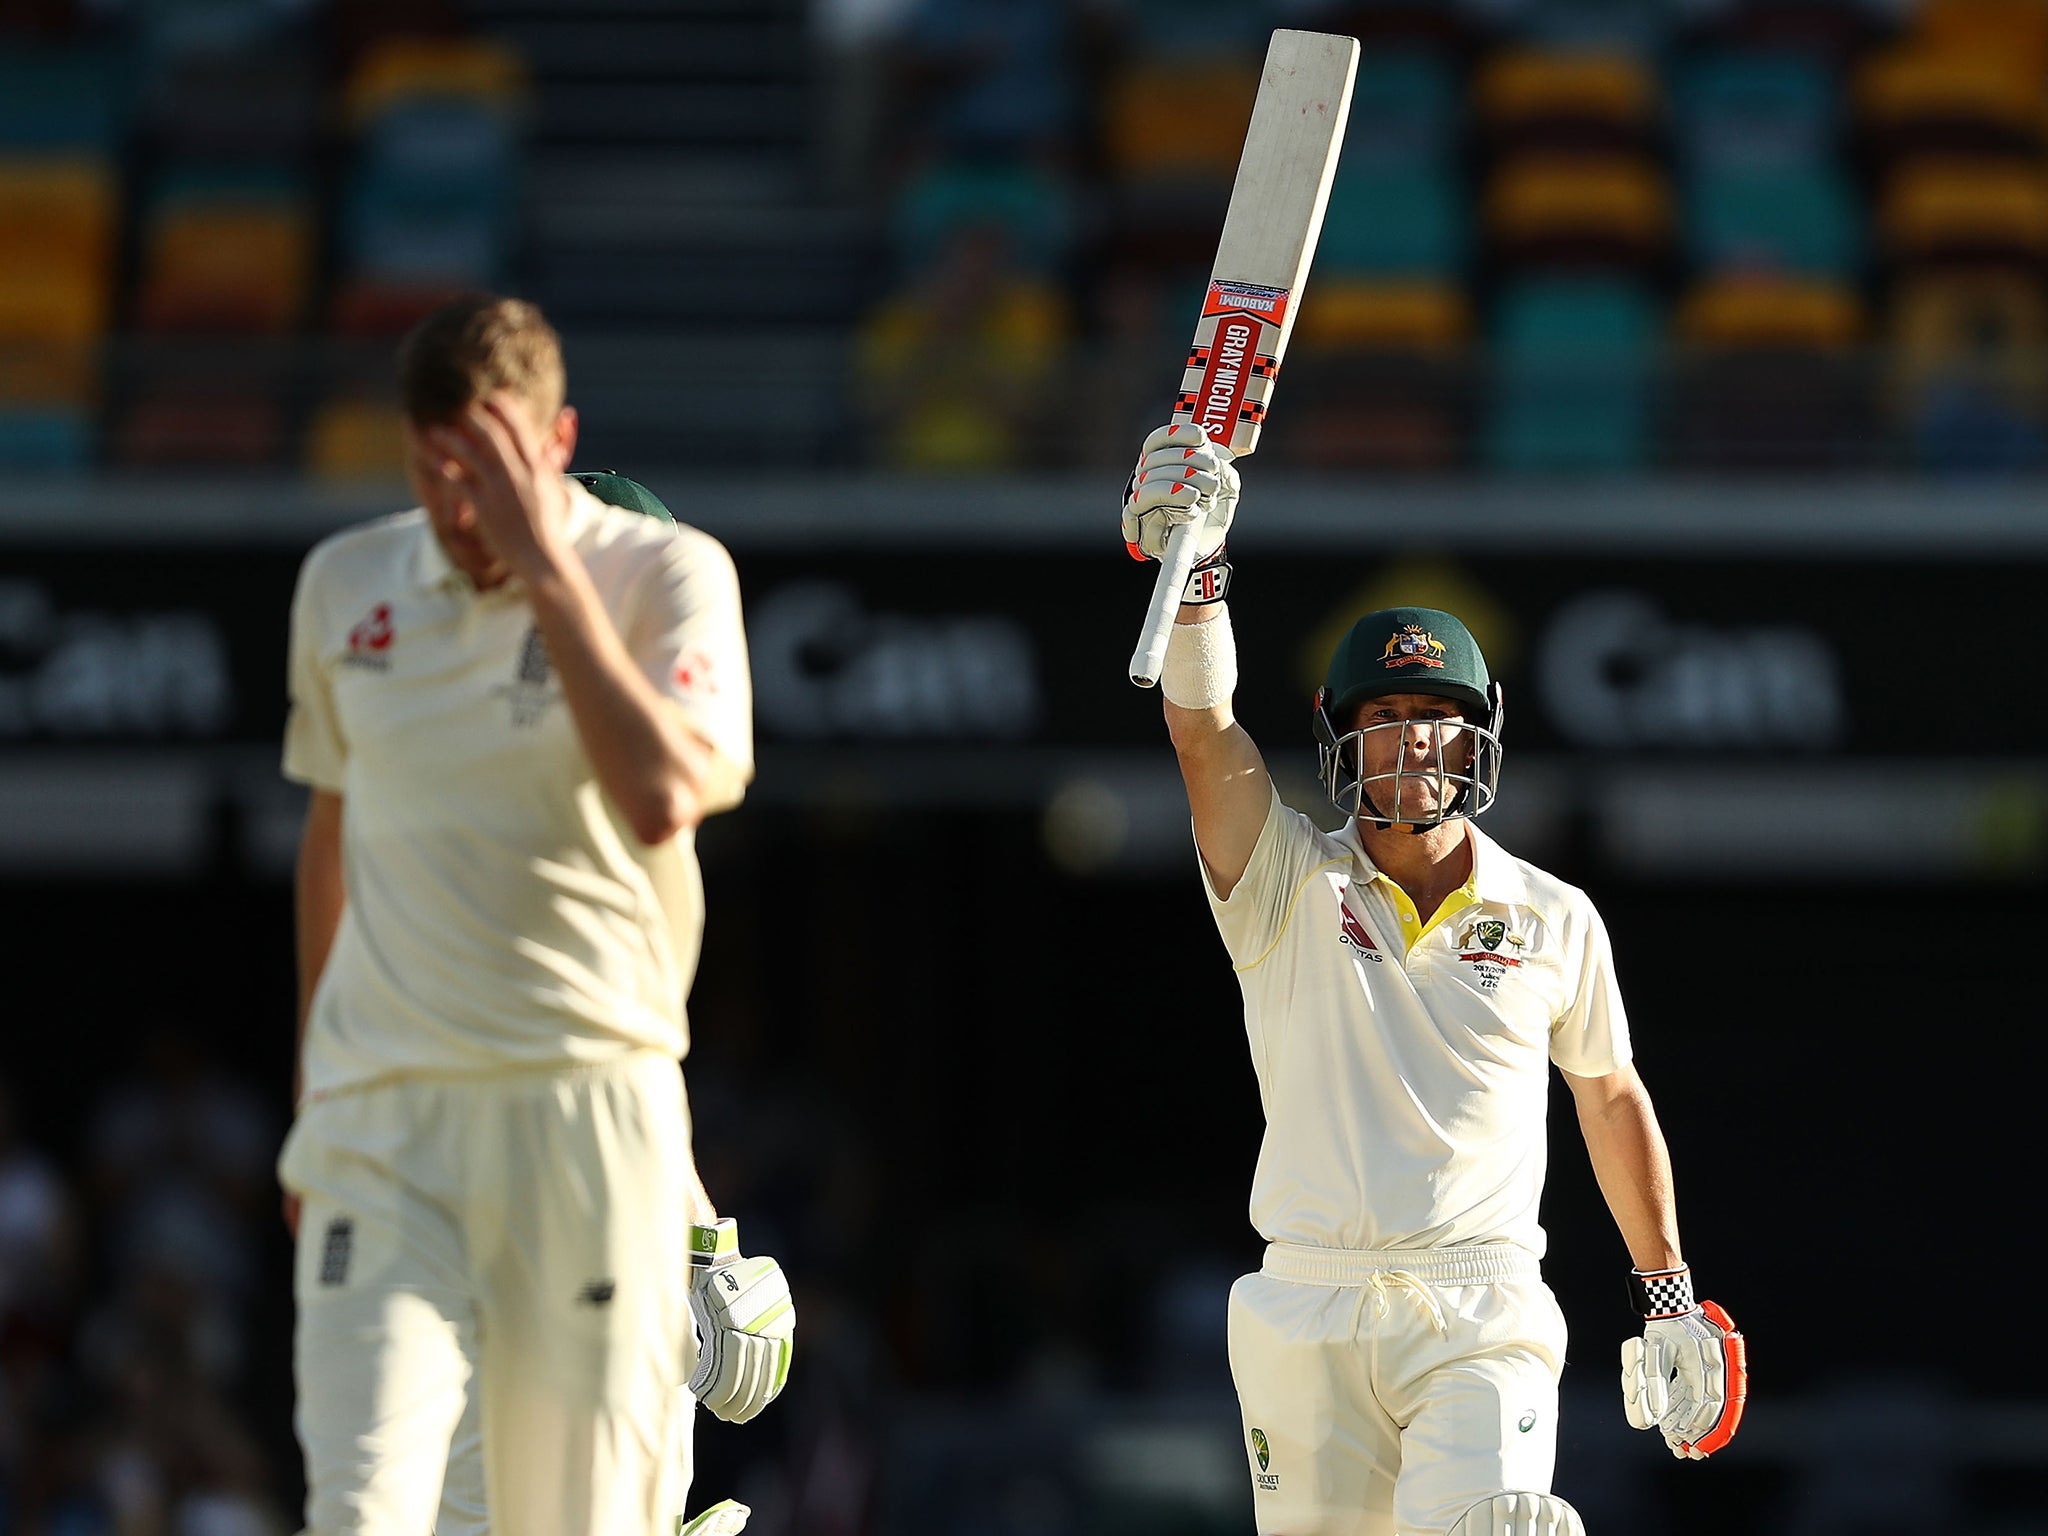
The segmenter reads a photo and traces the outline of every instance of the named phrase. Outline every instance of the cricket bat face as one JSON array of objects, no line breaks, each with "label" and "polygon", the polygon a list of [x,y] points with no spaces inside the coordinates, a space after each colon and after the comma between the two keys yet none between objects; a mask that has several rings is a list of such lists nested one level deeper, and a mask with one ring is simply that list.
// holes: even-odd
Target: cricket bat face
[{"label": "cricket bat face", "polygon": [[1271,39],[1204,306],[1185,365],[1172,419],[1195,423],[1241,458],[1255,449],[1320,230],[1348,114],[1359,49],[1350,37],[1278,29]]}]

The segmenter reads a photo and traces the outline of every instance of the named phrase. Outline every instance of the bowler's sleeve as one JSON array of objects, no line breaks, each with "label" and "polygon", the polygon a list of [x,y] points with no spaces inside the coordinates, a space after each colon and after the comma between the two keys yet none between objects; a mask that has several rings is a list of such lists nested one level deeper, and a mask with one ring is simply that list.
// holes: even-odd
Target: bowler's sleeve
[{"label": "bowler's sleeve", "polygon": [[1245,873],[1226,897],[1218,897],[1206,866],[1197,858],[1212,914],[1235,967],[1243,971],[1269,955],[1290,922],[1301,893],[1310,878],[1330,860],[1311,821],[1284,805],[1276,789]]},{"label": "bowler's sleeve", "polygon": [[1596,909],[1582,897],[1575,917],[1577,963],[1567,973],[1575,975],[1575,988],[1563,1013],[1555,1020],[1551,1033],[1550,1059],[1559,1067],[1578,1076],[1599,1077],[1618,1071],[1633,1059],[1629,1031],[1616,977],[1609,935]]},{"label": "bowler's sleeve", "polygon": [[331,675],[325,662],[320,587],[321,552],[317,548],[302,564],[292,602],[288,648],[289,708],[285,731],[282,770],[285,777],[323,791],[342,792],[348,747],[334,699]]},{"label": "bowler's sleeve", "polygon": [[678,708],[693,731],[718,753],[722,782],[714,787],[707,809],[723,809],[738,801],[754,771],[751,682],[737,574],[728,551],[715,539],[695,529],[681,528],[661,547],[659,567],[626,643],[652,684]]}]

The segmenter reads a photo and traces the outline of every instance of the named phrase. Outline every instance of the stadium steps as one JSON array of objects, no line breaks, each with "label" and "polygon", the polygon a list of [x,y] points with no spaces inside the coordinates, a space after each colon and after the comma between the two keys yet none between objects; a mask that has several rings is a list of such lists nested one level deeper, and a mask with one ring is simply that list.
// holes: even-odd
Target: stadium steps
[{"label": "stadium steps", "polygon": [[817,462],[843,416],[845,355],[878,243],[860,215],[826,200],[816,171],[822,127],[813,108],[815,62],[804,0],[471,0],[476,28],[516,46],[528,61],[533,85],[523,249],[524,289],[547,308],[565,334],[589,456],[634,462],[691,460],[737,467],[771,460]]}]

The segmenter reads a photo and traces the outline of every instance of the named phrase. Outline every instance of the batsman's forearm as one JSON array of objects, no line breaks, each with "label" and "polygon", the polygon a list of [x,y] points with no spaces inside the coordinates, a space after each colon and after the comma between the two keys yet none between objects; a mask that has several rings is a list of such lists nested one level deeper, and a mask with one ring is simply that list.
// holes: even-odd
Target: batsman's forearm
[{"label": "batsman's forearm", "polygon": [[643,844],[658,844],[701,820],[711,768],[711,749],[690,732],[677,711],[650,684],[627,651],[578,557],[567,550],[528,581],[534,615],[585,751],[601,786]]},{"label": "batsman's forearm", "polygon": [[1682,1263],[1668,1150],[1646,1092],[1637,1084],[1632,1092],[1619,1095],[1603,1106],[1580,1106],[1579,1117],[1596,1180],[1637,1269],[1645,1271],[1672,1268]]}]

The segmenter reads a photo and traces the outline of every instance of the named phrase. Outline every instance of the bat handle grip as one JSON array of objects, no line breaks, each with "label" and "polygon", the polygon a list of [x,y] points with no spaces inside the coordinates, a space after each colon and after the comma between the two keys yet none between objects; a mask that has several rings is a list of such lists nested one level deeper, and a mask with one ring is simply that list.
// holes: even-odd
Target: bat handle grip
[{"label": "bat handle grip", "polygon": [[1140,688],[1152,688],[1158,683],[1171,630],[1193,565],[1203,519],[1174,526],[1157,573],[1140,638],[1129,664],[1130,680]]}]

